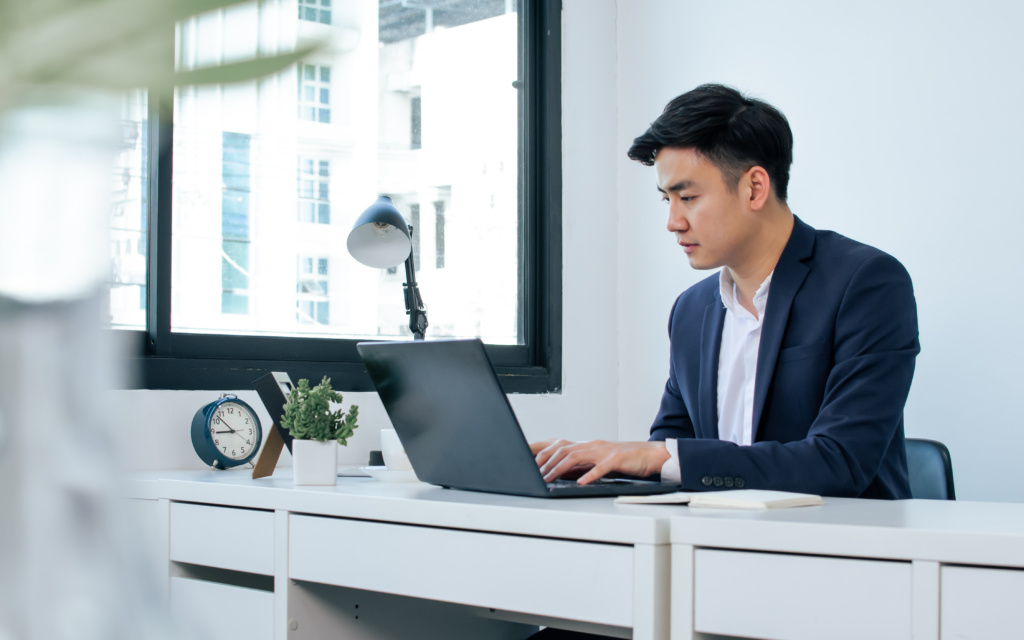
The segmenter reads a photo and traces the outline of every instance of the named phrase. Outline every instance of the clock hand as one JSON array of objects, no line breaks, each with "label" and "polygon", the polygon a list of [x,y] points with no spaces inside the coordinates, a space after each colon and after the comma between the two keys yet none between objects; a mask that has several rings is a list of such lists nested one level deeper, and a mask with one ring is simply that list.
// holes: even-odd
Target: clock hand
[{"label": "clock hand", "polygon": [[229,432],[231,433],[237,433],[237,430],[233,429],[226,421],[222,416],[220,419],[221,420],[221,424],[231,431]]}]

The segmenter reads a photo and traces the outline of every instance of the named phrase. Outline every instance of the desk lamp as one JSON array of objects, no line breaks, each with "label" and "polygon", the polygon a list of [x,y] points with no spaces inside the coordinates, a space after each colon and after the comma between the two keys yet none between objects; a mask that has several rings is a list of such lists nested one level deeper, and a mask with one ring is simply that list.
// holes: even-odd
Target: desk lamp
[{"label": "desk lamp", "polygon": [[365,265],[375,268],[388,268],[395,267],[404,260],[406,275],[404,286],[406,311],[409,316],[409,327],[416,340],[422,340],[428,324],[426,313],[415,278],[415,268],[412,247],[413,227],[407,223],[388,196],[381,196],[359,216],[347,240],[347,249],[356,260]]}]

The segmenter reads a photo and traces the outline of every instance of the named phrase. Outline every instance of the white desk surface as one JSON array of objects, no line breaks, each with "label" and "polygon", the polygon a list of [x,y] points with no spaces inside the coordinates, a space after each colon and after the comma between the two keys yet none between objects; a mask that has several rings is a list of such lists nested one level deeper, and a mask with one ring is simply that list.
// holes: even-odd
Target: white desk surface
[{"label": "white desk surface", "polygon": [[339,478],[335,487],[294,487],[289,469],[278,469],[272,477],[252,480],[250,470],[161,471],[134,475],[129,484],[129,495],[138,498],[173,500],[461,529],[624,544],[688,544],[693,546],[894,559],[932,560],[953,563],[1024,567],[1024,504],[918,500],[891,501],[827,498],[823,506],[755,511],[692,508],[682,505],[646,505],[614,504],[612,498],[544,499],[444,489],[421,483],[388,483],[366,478]]},{"label": "white desk surface", "polygon": [[273,476],[254,480],[247,469],[219,471],[212,470],[151,472],[133,475],[128,485],[128,494],[135,498],[172,500],[410,524],[621,544],[669,544],[668,516],[674,513],[660,506],[614,504],[612,498],[576,498],[544,499],[444,489],[423,483],[382,482],[369,478],[340,477],[334,487],[295,487],[289,469],[277,469]]},{"label": "white desk surface", "polygon": [[672,508],[671,542],[695,546],[910,560],[930,560],[953,563],[1024,567],[1024,504],[918,500],[891,501],[827,498],[823,506],[760,511]]}]

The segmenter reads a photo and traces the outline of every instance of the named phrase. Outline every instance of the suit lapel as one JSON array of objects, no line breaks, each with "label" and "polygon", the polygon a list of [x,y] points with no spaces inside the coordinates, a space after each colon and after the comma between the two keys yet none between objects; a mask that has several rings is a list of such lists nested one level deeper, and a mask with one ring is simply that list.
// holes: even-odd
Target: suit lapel
[{"label": "suit lapel", "polygon": [[699,399],[699,419],[697,437],[718,439],[717,388],[720,347],[726,310],[716,289],[713,302],[706,307],[702,324],[700,370],[698,395]]},{"label": "suit lapel", "polygon": [[752,420],[752,441],[756,442],[762,413],[787,325],[793,301],[810,269],[802,262],[811,256],[814,246],[814,229],[795,217],[794,228],[773,274],[766,307],[758,353]]}]

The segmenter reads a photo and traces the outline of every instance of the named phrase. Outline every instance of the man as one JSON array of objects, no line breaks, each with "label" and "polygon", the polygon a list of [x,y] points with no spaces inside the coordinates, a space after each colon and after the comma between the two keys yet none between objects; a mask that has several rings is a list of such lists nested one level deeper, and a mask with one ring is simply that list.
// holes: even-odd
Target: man
[{"label": "man", "polygon": [[876,249],[828,231],[817,231],[798,219],[787,206],[787,190],[792,154],[792,133],[784,116],[772,106],[720,85],[703,85],[674,99],[629,150],[629,157],[656,169],[658,189],[669,209],[668,226],[694,269],[720,271],[684,291],[675,302],[668,325],[671,342],[669,379],[648,442],[621,443],[551,440],[531,445],[546,480],[578,474],[584,485],[612,472],[648,477],[660,473],[663,481],[680,483],[682,491],[751,488],[797,491],[824,495],[890,499],[909,498],[902,414],[919,350],[916,308],[910,276],[896,259]]}]

